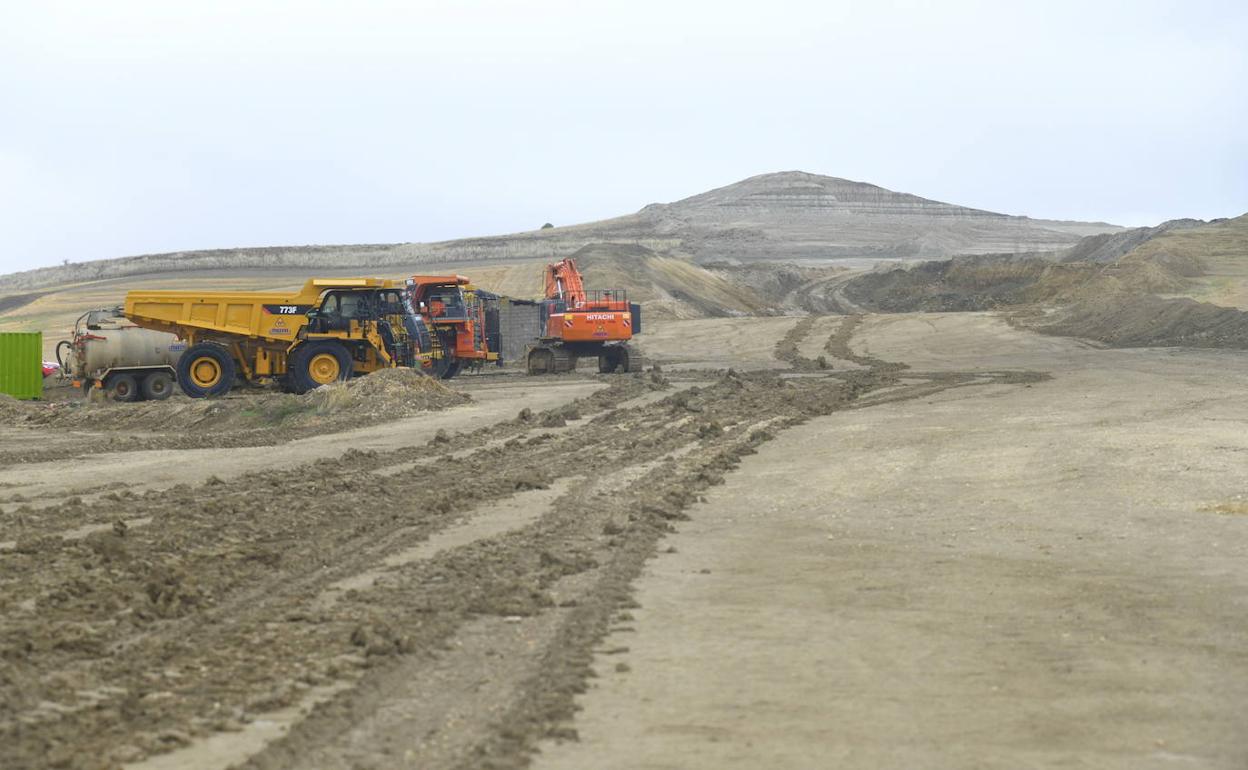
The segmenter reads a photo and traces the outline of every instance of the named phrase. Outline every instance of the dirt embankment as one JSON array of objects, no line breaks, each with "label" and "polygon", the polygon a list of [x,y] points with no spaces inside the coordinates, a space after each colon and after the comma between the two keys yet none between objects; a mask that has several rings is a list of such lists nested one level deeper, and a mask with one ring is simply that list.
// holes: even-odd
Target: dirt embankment
[{"label": "dirt embankment", "polygon": [[1028,328],[1045,333],[1093,339],[1115,347],[1154,347],[1175,346],[1213,348],[1248,349],[1248,313],[1232,308],[1222,307],[1185,298],[1165,299],[1150,295],[1117,294],[1096,300],[1081,301],[1048,316],[1023,315],[1016,319]]},{"label": "dirt embankment", "polygon": [[843,291],[852,301],[872,310],[884,312],[940,312],[1006,310],[1017,324],[1046,333],[1086,338],[1121,347],[1150,346],[1185,346],[1248,349],[1248,315],[1241,310],[1208,304],[1181,297],[1162,297],[1184,291],[1204,263],[1189,250],[1180,254],[1154,248],[1167,235],[1188,241],[1205,228],[1180,230],[1146,242],[1115,262],[1053,262],[1048,260],[1008,258],[963,258],[865,274],[848,282]]},{"label": "dirt embankment", "polygon": [[1183,277],[1153,263],[1135,263],[1124,265],[1102,265],[1087,263],[1059,263],[1041,259],[993,258],[966,257],[940,262],[927,262],[911,267],[869,273],[850,280],[843,290],[851,300],[871,310],[881,312],[955,312],[1003,309],[1025,305],[1065,303],[1106,294],[1127,292],[1135,294],[1178,291],[1185,285]]}]

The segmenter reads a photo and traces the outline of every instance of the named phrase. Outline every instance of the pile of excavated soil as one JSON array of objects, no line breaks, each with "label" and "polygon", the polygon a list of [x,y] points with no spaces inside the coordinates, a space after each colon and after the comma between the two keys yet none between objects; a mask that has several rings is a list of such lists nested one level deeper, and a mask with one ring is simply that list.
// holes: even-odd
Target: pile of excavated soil
[{"label": "pile of excavated soil", "polygon": [[1235,309],[1198,302],[1189,298],[1166,299],[1150,295],[1119,293],[1100,298],[1081,301],[1045,319],[1022,320],[1023,324],[1037,331],[1056,335],[1081,337],[1100,341],[1116,347],[1147,347],[1180,346],[1218,348],[1248,349],[1248,313]]},{"label": "pile of excavated soil", "polygon": [[331,416],[342,415],[352,417],[406,417],[422,412],[444,409],[470,400],[468,395],[451,389],[439,381],[411,368],[382,370],[350,382],[321,387],[301,397],[312,403],[312,412],[316,415]]},{"label": "pile of excavated soil", "polygon": [[179,396],[164,402],[152,401],[127,404],[81,400],[46,403],[0,402],[0,414],[20,424],[89,430],[128,430],[196,433],[280,428],[287,429],[410,416],[420,412],[438,410],[466,402],[470,397],[412,369],[394,369],[381,371],[344,383],[325,386],[303,395],[238,391],[221,399],[192,399]]}]

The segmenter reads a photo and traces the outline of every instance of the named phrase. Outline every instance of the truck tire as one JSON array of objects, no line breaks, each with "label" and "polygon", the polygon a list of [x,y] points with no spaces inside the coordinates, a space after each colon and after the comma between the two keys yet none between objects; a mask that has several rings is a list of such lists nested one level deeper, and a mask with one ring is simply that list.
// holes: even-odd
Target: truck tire
[{"label": "truck tire", "polygon": [[224,395],[232,388],[236,374],[236,367],[230,352],[220,345],[209,343],[198,343],[186,350],[178,361],[177,370],[177,381],[183,392],[189,397],[196,398]]},{"label": "truck tire", "polygon": [[463,363],[458,359],[435,359],[432,367],[430,373],[435,379],[448,380],[460,373]]},{"label": "truck tire", "polygon": [[156,371],[145,376],[141,382],[140,387],[142,394],[145,399],[156,401],[165,400],[172,395],[174,387],[173,377],[168,372]]},{"label": "truck tire", "polygon": [[321,386],[349,379],[353,372],[353,364],[351,356],[341,344],[326,340],[304,342],[289,356],[287,379],[291,384],[293,392],[301,394]]},{"label": "truck tire", "polygon": [[105,388],[110,399],[122,403],[131,403],[139,400],[140,396],[139,384],[133,375],[125,373],[109,375],[105,383]]}]

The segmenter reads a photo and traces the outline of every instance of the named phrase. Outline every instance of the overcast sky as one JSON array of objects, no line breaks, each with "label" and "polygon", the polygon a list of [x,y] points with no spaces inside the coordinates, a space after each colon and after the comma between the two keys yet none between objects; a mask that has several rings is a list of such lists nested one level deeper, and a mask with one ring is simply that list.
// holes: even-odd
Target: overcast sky
[{"label": "overcast sky", "polygon": [[424,241],[516,231],[616,216],[769,171],[796,169],[859,180],[952,203],[1029,216],[1149,224],[1180,216],[1211,218],[1248,212],[1248,2],[810,2],[550,1],[346,2],[11,1],[0,4],[0,273],[71,261],[185,249],[259,245]]}]

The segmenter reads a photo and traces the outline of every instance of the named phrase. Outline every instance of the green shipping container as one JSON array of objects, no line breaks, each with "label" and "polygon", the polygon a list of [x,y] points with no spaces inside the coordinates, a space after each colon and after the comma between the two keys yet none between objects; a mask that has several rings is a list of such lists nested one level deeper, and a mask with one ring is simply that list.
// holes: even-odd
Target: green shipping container
[{"label": "green shipping container", "polygon": [[0,332],[0,392],[21,399],[33,399],[41,396],[43,387],[42,366],[42,334],[38,332],[30,333]]}]

